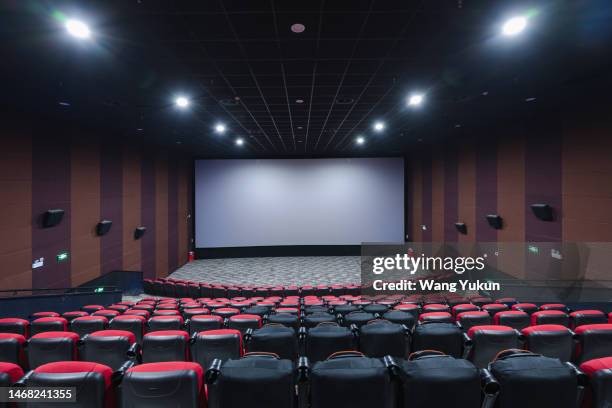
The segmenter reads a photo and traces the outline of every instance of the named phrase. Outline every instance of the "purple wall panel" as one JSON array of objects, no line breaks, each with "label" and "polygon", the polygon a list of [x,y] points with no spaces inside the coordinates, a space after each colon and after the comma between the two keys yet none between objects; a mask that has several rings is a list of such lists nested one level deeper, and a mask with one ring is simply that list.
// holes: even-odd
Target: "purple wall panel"
[{"label": "purple wall panel", "polygon": [[[55,260],[57,254],[64,251],[70,251],[70,216],[71,152],[69,140],[61,140],[38,137],[32,141],[32,215],[33,219],[32,242],[32,259],[44,258],[44,266],[32,270],[32,287],[37,288],[70,287],[71,282],[70,273],[70,260],[59,263]],[[65,212],[63,220],[59,225],[49,228],[41,228],[42,215],[47,209],[63,209]]]},{"label": "purple wall panel", "polygon": [[101,146],[100,169],[100,177],[101,219],[111,220],[113,224],[109,232],[100,238],[101,242],[100,255],[101,275],[115,270],[122,270],[123,243],[122,194],[123,183],[122,176],[122,155],[117,153],[117,145],[108,143]]},{"label": "purple wall panel", "polygon": [[445,208],[444,215],[444,233],[445,241],[452,242],[456,242],[458,239],[458,234],[454,224],[458,221],[458,165],[457,150],[455,146],[445,149],[444,168],[444,202]]},{"label": "purple wall panel", "polygon": [[155,210],[156,190],[155,185],[156,181],[155,164],[154,155],[145,151],[142,156],[141,187],[141,207],[142,225],[146,227],[147,231],[141,239],[142,263],[143,277],[148,278],[154,278],[156,275],[156,256],[155,233]]},{"label": "purple wall panel", "polygon": [[485,215],[490,214],[497,214],[497,146],[496,141],[485,140],[477,142],[476,155],[476,240],[480,242],[495,242],[497,239],[497,231],[490,226],[486,220]]},{"label": "purple wall panel", "polygon": [[431,242],[432,238],[432,177],[432,151],[428,149],[423,155],[424,157],[424,161],[422,161],[422,223],[427,226],[427,229],[422,231],[422,242]]},{"label": "purple wall panel", "polygon": [[178,179],[179,173],[177,157],[170,157],[168,163],[168,270],[171,272],[175,270],[178,266],[178,212]]}]

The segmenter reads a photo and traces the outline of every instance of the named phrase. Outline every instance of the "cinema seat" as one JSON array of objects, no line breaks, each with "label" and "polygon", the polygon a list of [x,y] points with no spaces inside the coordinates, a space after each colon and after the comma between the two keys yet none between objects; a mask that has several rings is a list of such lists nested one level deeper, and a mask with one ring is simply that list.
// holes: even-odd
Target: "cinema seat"
[{"label": "cinema seat", "polygon": [[62,317],[66,319],[69,323],[74,319],[80,317],[88,316],[89,315],[87,312],[81,311],[70,311],[62,314]]},{"label": "cinema seat", "polygon": [[108,325],[108,319],[103,316],[84,316],[73,319],[70,323],[70,331],[77,333],[80,337],[84,337],[87,334],[106,329]]},{"label": "cinema seat", "polygon": [[240,314],[232,316],[228,319],[228,328],[233,329],[239,330],[243,335],[249,329],[255,330],[262,326],[262,319],[259,315],[243,314]]},{"label": "cinema seat", "polygon": [[82,310],[90,314],[91,314],[97,311],[105,309],[104,308],[104,306],[100,305],[84,305],[86,306],[82,306],[81,309]]},{"label": "cinema seat", "polygon": [[454,357],[460,358],[463,353],[463,346],[464,342],[462,330],[457,325],[450,323],[428,322],[429,323],[418,324],[413,331],[412,344],[412,352],[427,350],[435,350]]},{"label": "cinema seat", "polygon": [[364,307],[363,310],[364,312],[374,314],[382,315],[387,312],[389,308],[387,305],[375,303],[376,304],[371,304]]},{"label": "cinema seat", "polygon": [[359,307],[352,304],[347,304],[345,305],[339,305],[334,307],[333,309],[334,313],[343,316],[347,315],[348,313],[355,312],[359,311],[361,309]]},{"label": "cinema seat", "polygon": [[189,361],[190,357],[189,352],[189,334],[185,331],[168,330],[170,331],[157,331],[145,334],[142,343],[142,362],[147,363],[171,361]]},{"label": "cinema seat", "polygon": [[182,315],[185,320],[189,319],[193,316],[200,315],[209,315],[210,313],[209,309],[205,308],[202,308],[198,303],[198,307],[192,308],[184,309]]},{"label": "cinema seat", "polygon": [[458,304],[453,306],[452,309],[452,315],[456,318],[457,315],[464,312],[479,311],[481,310],[478,306],[468,303],[464,303],[462,304]]},{"label": "cinema seat", "polygon": [[181,316],[181,314],[179,310],[175,309],[157,309],[153,311],[153,317],[158,316]]},{"label": "cinema seat", "polygon": [[19,334],[27,338],[28,338],[30,334],[30,323],[27,319],[13,318],[0,318],[0,333],[12,333]]},{"label": "cinema seat", "polygon": [[409,354],[410,348],[410,330],[405,326],[384,320],[374,320],[360,327],[358,337],[359,349],[363,354],[369,357],[382,358],[387,355],[400,358],[405,358]]},{"label": "cinema seat", "polygon": [[577,338],[576,353],[575,361],[579,364],[589,360],[607,357],[612,357],[612,324],[594,324],[590,325],[583,325],[576,328],[575,333]]},{"label": "cinema seat", "polygon": [[315,363],[310,374],[310,396],[311,408],[336,408],[340,407],[363,408],[394,408],[396,403],[396,394],[389,371],[381,359],[368,358],[357,352],[342,352],[332,355],[326,360]]},{"label": "cinema seat", "polygon": [[493,320],[493,324],[498,325],[503,325],[511,327],[519,331],[526,327],[530,326],[530,316],[526,312],[515,310],[511,310],[507,311],[503,311],[495,313]]},{"label": "cinema seat", "polygon": [[433,303],[429,304],[427,304],[423,306],[423,311],[424,313],[437,312],[445,312],[450,313],[451,309],[450,308],[447,304]]},{"label": "cinema seat", "polygon": [[[299,330],[300,324],[300,318],[297,316],[289,314],[285,314],[281,313],[282,314],[274,314],[267,316],[267,322],[274,324],[280,324],[284,326],[293,328],[295,331]],[[333,315],[332,318],[333,319]]]},{"label": "cinema seat", "polygon": [[537,305],[530,303],[518,303],[511,306],[511,310],[513,310],[522,311],[531,315],[533,313],[538,311],[539,309]]},{"label": "cinema seat", "polygon": [[82,339],[83,345],[81,351],[81,359],[85,361],[94,362],[106,365],[115,370],[122,366],[126,361],[135,359],[138,351],[137,345],[134,334],[130,332],[121,330],[102,330],[87,335]]},{"label": "cinema seat", "polygon": [[22,369],[19,365],[13,363],[7,362],[0,362],[0,387],[7,387],[11,386],[23,377],[24,373]]},{"label": "cinema seat", "polygon": [[119,315],[112,319],[109,324],[109,330],[123,330],[128,331],[134,334],[136,338],[136,343],[141,343],[143,336],[145,332],[146,325],[146,321],[145,317],[141,316],[131,315]]},{"label": "cinema seat", "polygon": [[335,316],[331,314],[327,313],[312,313],[314,314],[306,315],[303,319],[303,325],[307,328],[311,328],[315,327],[321,323],[325,323],[326,322],[331,323],[335,323],[337,320]]},{"label": "cinema seat", "polygon": [[461,324],[461,328],[465,331],[469,330],[472,326],[491,325],[492,321],[491,315],[485,311],[469,311],[458,313],[456,317],[457,323]]},{"label": "cinema seat", "polygon": [[44,364],[59,361],[72,361],[78,359],[77,350],[77,343],[79,339],[78,334],[71,332],[43,332],[33,336],[28,340],[27,349],[28,364],[30,369],[33,369]]},{"label": "cinema seat", "polygon": [[607,319],[606,315],[602,311],[596,310],[582,310],[578,311],[570,312],[570,328],[573,330],[578,327],[582,325],[597,324],[603,324],[607,323]]},{"label": "cinema seat", "polygon": [[573,333],[567,327],[559,325],[538,325],[525,328],[521,331],[524,341],[524,349],[553,358],[557,358],[563,361],[571,361],[574,350],[574,344]]},{"label": "cinema seat", "polygon": [[336,352],[347,350],[356,350],[356,342],[355,337],[349,328],[340,326],[337,323],[321,323],[315,327],[307,330],[305,328],[300,331],[300,335],[304,341],[305,347],[305,354],[311,362],[321,361]]},{"label": "cinema seat", "polygon": [[469,361],[462,359],[457,359],[439,352],[424,351],[414,353],[406,360],[395,360],[394,362],[401,371],[400,379],[401,401],[399,406],[406,408],[429,408],[434,407],[453,408],[480,407],[483,388],[488,402],[492,402],[500,389],[494,381],[485,384],[481,389],[481,376],[478,369]]},{"label": "cinema seat", "polygon": [[205,398],[203,378],[203,369],[199,364],[190,362],[161,362],[138,365],[129,368],[123,376],[121,384],[121,407],[160,407],[164,406],[183,407],[202,407],[205,403]]},{"label": "cinema seat", "polygon": [[419,322],[432,322],[449,323],[453,323],[453,319],[451,314],[447,312],[427,312],[419,315]]},{"label": "cinema seat", "polygon": [[580,365],[580,370],[584,372],[589,378],[588,393],[586,397],[584,406],[592,408],[609,408],[612,404],[612,357],[603,358],[590,360],[585,362]]},{"label": "cinema seat", "polygon": [[534,312],[531,316],[531,326],[549,324],[560,325],[564,326],[569,327],[569,316],[564,312],[557,310],[546,310],[542,311]]},{"label": "cinema seat", "polygon": [[270,408],[274,407],[293,408],[297,406],[296,391],[297,381],[296,368],[291,360],[282,359],[270,353],[248,353],[241,359],[231,359],[210,368],[206,373],[206,380],[208,388],[208,408],[244,407],[255,408]]},{"label": "cinema seat", "polygon": [[417,318],[411,313],[406,312],[401,310],[390,310],[383,315],[382,318],[393,323],[401,324],[406,326],[410,331],[414,328]]},{"label": "cinema seat", "polygon": [[544,304],[539,307],[539,310],[544,311],[552,310],[561,311],[565,313],[568,312],[568,308],[565,304],[555,303],[551,303],[547,304]]},{"label": "cinema seat", "polygon": [[125,305],[114,304],[107,307],[108,310],[113,310],[123,313],[129,309],[129,306]]},{"label": "cinema seat", "polygon": [[547,408],[575,408],[580,405],[581,388],[584,383],[584,375],[568,363],[564,363],[557,359],[543,356],[523,350],[506,350],[498,355],[490,365],[490,371],[494,378],[499,382],[501,390],[496,402],[496,407]]},{"label": "cinema seat", "polygon": [[[111,379],[113,370],[109,367],[98,363],[79,361],[65,361],[45,364],[27,373],[19,382],[28,387],[75,387],[77,391],[76,395],[77,403],[57,403],[57,406],[63,406],[95,408],[109,408],[114,406],[114,399],[115,395]],[[53,406],[48,403],[43,403],[39,406]]]},{"label": "cinema seat", "polygon": [[469,339],[468,346],[465,353],[468,360],[472,362],[477,368],[486,368],[490,362],[494,360],[495,356],[501,351],[509,349],[514,349],[519,347],[518,334],[516,330],[507,326],[483,325],[485,326],[474,326],[468,330],[467,335]]},{"label": "cinema seat", "polygon": [[189,328],[189,332],[190,336],[197,332],[202,331],[220,329],[223,327],[223,318],[219,316],[213,315],[195,315],[190,318],[186,323]]},{"label": "cinema seat", "polygon": [[402,312],[409,313],[413,315],[415,319],[418,319],[419,315],[421,311],[420,307],[416,304],[400,304],[393,307],[393,310],[402,311]]},{"label": "cinema seat", "polygon": [[249,330],[245,346],[248,352],[267,352],[277,354],[281,359],[296,360],[299,352],[299,348],[297,332],[292,328],[277,324],[268,324],[257,330]]},{"label": "cinema seat", "polygon": [[15,333],[0,333],[0,362],[12,363],[26,367],[25,366],[26,361],[24,351],[26,340],[23,335]]},{"label": "cinema seat", "polygon": [[175,315],[177,316],[154,316],[148,320],[148,331],[150,332],[160,330],[182,330],[184,325],[184,321],[182,316]]},{"label": "cinema seat", "polygon": [[371,313],[361,312],[352,312],[346,315],[345,315],[342,321],[344,326],[350,327],[354,325],[355,327],[359,328],[369,322],[376,319],[375,315]]},{"label": "cinema seat", "polygon": [[150,317],[150,312],[146,310],[140,309],[135,309],[131,308],[122,314],[126,316],[130,315],[141,316],[145,318],[147,321]]},{"label": "cinema seat", "polygon": [[63,318],[59,317],[44,317],[33,320],[30,325],[30,335],[33,336],[36,334],[49,331],[67,331],[67,320]]},{"label": "cinema seat", "polygon": [[218,359],[224,361],[230,359],[235,359],[240,358],[243,354],[243,341],[241,333],[237,330],[233,329],[220,329],[216,330],[202,331],[197,333],[192,336],[191,345],[191,351],[192,361],[199,363],[203,367],[209,367],[214,359]]},{"label": "cinema seat", "polygon": [[481,310],[488,312],[491,316],[493,316],[498,312],[506,311],[510,309],[507,305],[498,303],[492,303],[490,304],[486,304],[481,307]]},{"label": "cinema seat", "polygon": [[39,312],[36,312],[31,315],[31,318],[34,319],[49,317],[60,317],[60,314],[56,312],[48,311],[43,311]]}]

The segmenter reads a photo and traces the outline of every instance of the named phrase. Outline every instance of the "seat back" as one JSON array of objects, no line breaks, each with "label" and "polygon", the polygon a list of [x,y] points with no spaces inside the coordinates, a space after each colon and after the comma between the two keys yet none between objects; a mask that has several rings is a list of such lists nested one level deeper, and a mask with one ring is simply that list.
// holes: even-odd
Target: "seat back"
[{"label": "seat back", "polygon": [[15,333],[0,333],[0,362],[11,363],[19,365],[24,365],[25,361],[24,346],[25,348],[26,340],[23,335]]},{"label": "seat back", "polygon": [[32,336],[39,333],[50,331],[67,331],[67,320],[63,318],[59,317],[41,317],[43,318],[38,318],[32,321],[30,327],[30,335]]},{"label": "seat back", "polygon": [[221,329],[223,325],[223,318],[219,316],[211,315],[197,315],[191,317],[189,321],[189,331],[190,335],[196,332],[211,330]]},{"label": "seat back", "polygon": [[87,334],[106,329],[108,325],[108,319],[103,316],[85,316],[73,319],[70,323],[70,331],[77,333],[80,337],[84,337]]},{"label": "seat back", "polygon": [[589,377],[589,393],[587,396],[587,400],[583,406],[586,406],[594,408],[608,408],[612,403],[612,357],[607,357],[603,358],[590,360],[580,365],[580,369]]},{"label": "seat back", "polygon": [[343,321],[344,325],[348,327],[354,324],[358,328],[377,318],[374,314],[365,312],[352,312],[345,315]]},{"label": "seat back", "polygon": [[145,317],[141,316],[131,315],[122,315],[114,318],[110,321],[109,326],[109,330],[123,330],[128,331],[134,334],[136,338],[136,343],[141,343],[144,333],[145,333],[146,321]]},{"label": "seat back", "polygon": [[174,316],[154,316],[148,320],[148,331],[150,332],[160,330],[164,331],[167,330],[182,330],[184,322],[183,317],[176,315]]},{"label": "seat back", "polygon": [[236,359],[243,355],[243,348],[242,335],[238,330],[232,329],[222,329],[218,330],[214,330],[198,332],[191,347],[192,360],[198,363],[203,367],[209,367],[214,359],[219,359],[223,361],[230,359]]},{"label": "seat back", "polygon": [[503,325],[508,326],[520,331],[530,325],[530,316],[525,312],[517,310],[511,310],[509,311],[503,311],[495,313],[493,320],[493,323],[497,325]]},{"label": "seat back", "polygon": [[401,310],[391,310],[383,314],[382,318],[393,323],[405,325],[408,329],[412,330],[413,329],[417,319],[413,313],[406,312]]},{"label": "seat back", "polygon": [[0,318],[0,333],[10,333],[19,334],[27,338],[28,338],[30,334],[30,323],[28,320],[17,318]]},{"label": "seat back", "polygon": [[274,353],[282,359],[295,360],[298,355],[298,340],[296,332],[293,328],[280,325],[267,325],[254,331],[246,346],[249,352],[267,352]]},{"label": "seat back", "polygon": [[310,386],[311,408],[329,408],[336,407],[369,408],[373,407],[386,408],[394,408],[396,401],[396,394],[388,370],[380,359],[349,355],[332,356],[326,360],[315,363],[310,374]]},{"label": "seat back", "polygon": [[295,331],[299,330],[300,324],[299,317],[291,314],[283,313],[273,314],[268,316],[267,320],[269,323],[280,324],[284,326],[293,328]]},{"label": "seat back", "polygon": [[249,329],[255,330],[261,327],[262,323],[262,319],[259,315],[245,314],[240,314],[229,317],[228,328],[233,329],[239,330],[243,334]]},{"label": "seat back", "polygon": [[419,322],[430,322],[449,323],[453,323],[452,315],[448,312],[427,312],[419,315]]},{"label": "seat back", "polygon": [[545,310],[541,311],[535,312],[531,315],[531,326],[549,324],[560,325],[564,326],[569,327],[569,316],[564,312],[557,310]]},{"label": "seat back", "polygon": [[315,327],[319,324],[325,322],[336,322],[335,316],[329,313],[321,312],[310,314],[305,316],[303,320],[304,326],[307,328],[311,328]]},{"label": "seat back", "polygon": [[476,326],[467,331],[467,335],[471,340],[472,344],[469,350],[468,358],[477,368],[486,368],[491,361],[493,361],[497,354],[503,350],[514,349],[519,347],[517,331],[507,326],[488,326]]},{"label": "seat back", "polygon": [[459,358],[463,355],[463,335],[461,329],[453,323],[443,323],[429,322],[431,323],[420,324],[415,327],[412,340],[412,351],[431,350],[436,350],[448,355]]},{"label": "seat back", "polygon": [[596,310],[582,310],[570,313],[570,328],[573,330],[578,327],[582,325],[595,324],[604,324],[608,322],[606,315],[602,311]]},{"label": "seat back", "polygon": [[79,339],[78,334],[71,332],[45,332],[34,335],[28,342],[27,353],[28,358],[29,368],[32,369],[47,363],[61,361],[70,361],[77,360],[77,343]]},{"label": "seat back", "polygon": [[359,351],[369,357],[383,358],[386,354],[395,357],[406,358],[410,349],[410,338],[404,326],[383,320],[375,321],[368,324],[361,326],[359,333]]},{"label": "seat back", "polygon": [[524,337],[524,348],[534,353],[541,354],[548,357],[557,358],[564,362],[572,359],[574,348],[573,334],[567,327],[558,325],[539,325],[525,328],[521,332]]},{"label": "seat back", "polygon": [[461,324],[461,326],[464,331],[468,331],[471,327],[485,325],[489,325],[492,323],[492,319],[489,313],[485,311],[470,311],[459,313],[456,317],[457,322]]},{"label": "seat back", "polygon": [[103,364],[110,367],[111,369],[116,370],[130,358],[128,354],[132,345],[135,343],[135,337],[133,333],[127,331],[115,330],[104,330],[91,333],[85,337],[81,355],[82,360]]},{"label": "seat back", "polygon": [[189,334],[185,331],[155,331],[144,335],[142,343],[142,363],[148,363],[174,361],[189,361]]},{"label": "seat back", "polygon": [[576,361],[580,364],[588,360],[612,356],[612,324],[594,324],[592,325],[584,325],[580,326],[575,330],[578,340],[576,351]]},{"label": "seat back", "polygon": [[0,387],[7,387],[11,386],[21,378],[24,374],[22,368],[18,365],[13,363],[7,362],[0,362]]},{"label": "seat back", "polygon": [[324,360],[332,354],[336,352],[347,350],[355,350],[356,346],[353,333],[346,327],[341,327],[336,324],[321,324],[309,330],[306,336],[305,349],[306,355],[312,362]]}]

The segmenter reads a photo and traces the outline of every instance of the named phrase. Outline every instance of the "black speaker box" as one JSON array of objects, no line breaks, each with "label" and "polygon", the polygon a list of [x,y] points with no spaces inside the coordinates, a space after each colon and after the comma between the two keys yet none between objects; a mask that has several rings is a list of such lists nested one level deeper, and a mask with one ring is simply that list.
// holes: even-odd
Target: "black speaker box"
[{"label": "black speaker box", "polygon": [[110,231],[112,225],[112,221],[108,220],[103,220],[97,224],[96,229],[96,233],[98,236],[102,236],[106,234]]},{"label": "black speaker box", "polygon": [[142,226],[136,228],[134,234],[134,238],[137,240],[141,238],[145,233],[146,231],[146,227]]},{"label": "black speaker box", "polygon": [[546,204],[531,204],[530,207],[535,216],[539,219],[543,221],[553,221],[554,219],[553,209],[550,205]]},{"label": "black speaker box", "polygon": [[467,234],[467,227],[465,223],[455,223],[455,226],[458,232],[465,235]]},{"label": "black speaker box", "polygon": [[48,228],[53,227],[57,225],[62,221],[64,214],[64,209],[50,209],[43,214],[42,220],[42,224],[43,228]]},{"label": "black speaker box", "polygon": [[501,229],[503,225],[503,221],[501,217],[499,215],[495,214],[490,214],[486,216],[486,218],[490,226],[495,229]]}]

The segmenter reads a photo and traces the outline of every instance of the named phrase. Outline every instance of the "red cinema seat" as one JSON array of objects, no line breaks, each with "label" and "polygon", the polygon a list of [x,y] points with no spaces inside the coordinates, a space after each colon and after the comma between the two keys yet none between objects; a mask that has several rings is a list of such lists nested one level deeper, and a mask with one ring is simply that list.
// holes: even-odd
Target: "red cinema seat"
[{"label": "red cinema seat", "polygon": [[[76,402],[58,402],[57,405],[66,406],[96,408],[110,408],[114,406],[114,391],[111,379],[113,370],[107,366],[91,362],[77,361],[66,361],[62,362],[54,362],[42,365],[27,374],[22,381],[28,387],[76,387]],[[51,406],[44,403],[40,406]]]},{"label": "red cinema seat", "polygon": [[193,361],[198,363],[203,367],[209,367],[214,359],[219,359],[223,361],[230,359],[236,359],[243,355],[243,342],[241,333],[237,330],[233,329],[220,329],[218,330],[213,330],[198,332],[194,338],[191,350]]},{"label": "red cinema seat", "polygon": [[0,333],[0,361],[25,366],[25,358],[24,349],[26,342],[24,335],[14,333]]},{"label": "red cinema seat", "polygon": [[203,379],[203,369],[199,364],[190,362],[158,362],[139,365],[129,368],[122,379],[121,405],[125,407],[203,407],[205,403],[205,395]]},{"label": "red cinema seat", "polygon": [[262,319],[260,316],[251,314],[239,314],[230,317],[228,323],[228,328],[232,329],[236,329],[240,331],[244,335],[248,329],[256,330],[262,326]]},{"label": "red cinema seat", "polygon": [[473,297],[475,298],[471,298],[471,303],[475,304],[477,306],[481,307],[485,305],[485,304],[489,304],[493,303],[493,300],[491,298],[487,297]]},{"label": "red cinema seat", "polygon": [[516,298],[512,297],[503,297],[505,298],[500,298],[495,300],[495,303],[499,303],[508,305],[509,307],[514,304],[518,303]]},{"label": "red cinema seat", "polygon": [[38,318],[51,317],[60,317],[60,314],[56,312],[44,311],[42,312],[37,312],[32,314],[31,317],[34,319]]},{"label": "red cinema seat", "polygon": [[604,357],[606,358],[595,359],[584,362],[580,366],[581,371],[585,373],[589,378],[589,393],[583,406],[591,408],[609,408],[612,404],[612,357]]},{"label": "red cinema seat", "polygon": [[12,333],[19,334],[27,338],[29,337],[30,327],[30,323],[27,319],[13,318],[0,318],[0,333]]},{"label": "red cinema seat", "polygon": [[87,335],[83,340],[83,344],[81,356],[82,360],[103,364],[115,370],[122,366],[127,361],[135,358],[137,351],[137,343],[135,343],[135,335],[131,332],[120,330],[102,330]]},{"label": "red cinema seat", "polygon": [[154,316],[148,320],[148,331],[150,332],[160,330],[182,330],[184,325],[184,321],[182,316],[175,315],[177,316]]},{"label": "red cinema seat", "polygon": [[524,348],[538,354],[553,358],[557,358],[563,361],[570,361],[573,355],[574,347],[573,333],[567,327],[559,325],[538,325],[525,328],[521,332],[524,338]]},{"label": "red cinema seat", "polygon": [[450,312],[450,307],[445,304],[433,303],[431,304],[427,304],[423,306],[423,311],[424,313],[433,312]]},{"label": "red cinema seat", "polygon": [[195,315],[190,318],[188,322],[189,330],[189,334],[192,335],[196,332],[211,330],[220,329],[223,327],[223,319],[221,316],[211,315]]},{"label": "red cinema seat", "polygon": [[32,369],[47,363],[61,361],[70,361],[78,359],[77,350],[77,343],[79,339],[78,334],[71,332],[44,332],[32,336],[28,341],[27,351],[29,368]]},{"label": "red cinema seat", "polygon": [[530,326],[530,316],[526,312],[515,310],[504,311],[498,312],[494,315],[493,320],[494,325],[503,325],[511,327],[520,331],[524,328]]},{"label": "red cinema seat", "polygon": [[557,310],[547,310],[543,311],[534,312],[531,316],[531,326],[548,324],[559,325],[569,327],[569,316],[564,312]]},{"label": "red cinema seat", "polygon": [[455,318],[458,314],[465,312],[476,311],[480,311],[480,308],[477,306],[469,303],[466,303],[462,304],[458,304],[452,307],[452,314]]},{"label": "red cinema seat", "polygon": [[544,304],[540,306],[539,310],[544,311],[551,310],[555,310],[565,312],[569,311],[568,310],[567,306],[565,304],[555,303],[550,303],[548,304]]},{"label": "red cinema seat", "polygon": [[518,335],[515,329],[507,326],[500,326],[488,325],[486,326],[476,326],[469,329],[466,336],[470,339],[470,343],[467,349],[467,359],[471,361],[477,368],[486,368],[490,362],[494,360],[497,355],[500,351],[519,348]]},{"label": "red cinema seat", "polygon": [[150,312],[146,310],[140,309],[130,309],[123,313],[123,315],[130,315],[141,316],[148,320],[150,317]]},{"label": "red cinema seat", "polygon": [[97,311],[92,314],[94,316],[101,316],[106,317],[109,321],[113,319],[115,317],[121,314],[119,311],[113,310],[103,309]]},{"label": "red cinema seat", "polygon": [[62,317],[66,319],[69,323],[74,319],[78,317],[88,316],[89,315],[87,312],[81,311],[69,311],[71,312],[66,312],[62,314]]},{"label": "red cinema seat", "polygon": [[492,321],[491,317],[489,313],[485,311],[470,311],[459,313],[456,317],[457,321],[465,331],[469,330],[472,327],[476,326],[491,325]]},{"label": "red cinema seat", "polygon": [[194,316],[199,315],[209,315],[210,313],[209,309],[200,307],[196,307],[198,308],[193,308],[185,309],[183,312],[183,316],[185,319],[189,319]]},{"label": "red cinema seat", "polygon": [[218,308],[213,311],[212,314],[220,316],[224,318],[228,318],[232,316],[236,315],[240,313],[240,310],[236,308],[224,307],[220,308]]},{"label": "red cinema seat", "polygon": [[108,305],[107,310],[115,310],[121,313],[123,313],[129,309],[129,306],[125,305],[114,304],[114,305],[109,306]]},{"label": "red cinema seat", "polygon": [[590,325],[583,325],[576,328],[575,333],[577,338],[576,355],[575,361],[580,364],[586,361],[594,359],[612,356],[612,324],[594,324]]},{"label": "red cinema seat", "polygon": [[582,325],[595,324],[603,324],[607,323],[607,319],[606,315],[602,311],[596,310],[581,310],[579,311],[575,311],[570,313],[570,328],[574,329]]},{"label": "red cinema seat", "polygon": [[513,310],[522,311],[531,315],[533,313],[537,311],[538,311],[538,306],[534,304],[530,303],[518,303],[511,306],[511,310]]},{"label": "red cinema seat", "polygon": [[84,337],[87,334],[106,329],[108,325],[108,319],[103,316],[84,316],[73,319],[70,323],[70,331],[77,333],[80,337]]},{"label": "red cinema seat", "polygon": [[132,333],[136,336],[136,342],[139,343],[141,342],[144,334],[145,333],[146,321],[145,317],[141,316],[131,315],[121,315],[112,319],[109,324],[109,330],[123,330],[128,331]]},{"label": "red cinema seat", "polygon": [[419,322],[438,322],[453,323],[453,319],[451,314],[447,312],[427,312],[419,315]]},{"label": "red cinema seat", "polygon": [[12,386],[16,382],[23,377],[24,373],[22,369],[19,365],[13,363],[5,362],[0,362],[0,387],[7,387]]},{"label": "red cinema seat", "polygon": [[147,363],[171,361],[189,361],[189,334],[184,331],[171,330],[167,331],[157,331],[145,334],[142,343],[142,362]]},{"label": "red cinema seat", "polygon": [[91,314],[97,311],[105,309],[104,308],[104,306],[100,305],[86,305],[80,308],[82,309],[82,310],[90,314]]},{"label": "red cinema seat", "polygon": [[42,317],[35,320],[31,322],[30,329],[30,335],[33,336],[36,334],[48,331],[66,331],[68,324],[66,319],[59,317]]},{"label": "red cinema seat", "polygon": [[486,304],[481,307],[482,311],[486,311],[492,316],[494,316],[496,312],[506,311],[510,309],[507,305],[498,303],[492,303],[490,304]]}]

